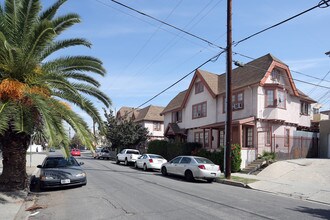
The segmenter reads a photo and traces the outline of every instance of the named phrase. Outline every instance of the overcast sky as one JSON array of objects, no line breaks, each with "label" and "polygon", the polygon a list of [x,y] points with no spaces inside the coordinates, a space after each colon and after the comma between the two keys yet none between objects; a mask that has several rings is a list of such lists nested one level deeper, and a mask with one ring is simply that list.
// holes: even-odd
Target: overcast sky
[{"label": "overcast sky", "polygon": [[[198,39],[192,37],[119,5],[109,0],[70,0],[61,7],[62,14],[70,12],[78,13],[82,19],[82,23],[75,26],[63,34],[62,38],[84,37],[93,43],[92,49],[78,47],[65,50],[60,55],[71,55],[75,54],[92,55],[102,60],[107,71],[107,76],[99,79],[102,85],[100,89],[111,98],[113,103],[112,109],[117,110],[123,106],[137,107],[221,51],[220,49]],[[322,110],[330,109],[330,90],[326,88],[316,87],[300,81],[318,84],[325,87],[330,87],[330,76],[325,75],[330,71],[330,57],[324,54],[330,50],[330,7],[326,8],[317,8],[277,27],[252,38],[234,47],[233,51],[255,58],[270,53],[288,65],[292,71],[297,71],[301,73],[292,72],[297,88],[324,104]],[[207,40],[217,45],[225,47],[226,43],[226,0],[220,0],[126,0],[117,0],[122,3]],[[233,40],[236,42],[252,34],[308,9],[318,4],[319,0],[248,0],[233,1]],[[166,106],[171,99],[179,92],[188,88],[192,75],[166,92],[142,107],[150,105]],[[205,65],[201,69],[219,74],[225,71],[225,55],[221,55],[216,61]],[[252,60],[239,55],[234,55],[233,59],[244,63]],[[54,2],[54,0],[43,0],[44,7]],[[326,80],[322,81],[304,75],[311,76]],[[97,105],[101,110],[103,106],[97,101]]]}]

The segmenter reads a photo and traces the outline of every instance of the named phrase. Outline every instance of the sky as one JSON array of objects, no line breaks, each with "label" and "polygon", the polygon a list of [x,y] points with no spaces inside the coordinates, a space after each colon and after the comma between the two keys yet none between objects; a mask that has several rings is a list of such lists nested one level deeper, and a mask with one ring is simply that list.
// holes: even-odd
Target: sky
[{"label": "sky", "polygon": [[[95,76],[101,83],[100,90],[107,94],[112,100],[112,104],[110,108],[116,112],[123,106],[137,107],[183,77],[220,52],[219,48],[128,9],[109,0],[69,0],[60,8],[60,14],[78,13],[83,21],[62,34],[61,39],[80,37],[87,39],[93,44],[92,48],[74,47],[62,51],[53,56],[74,55],[90,55],[101,59],[108,74],[104,77]],[[324,105],[321,110],[330,110],[330,57],[324,54],[330,50],[330,7],[326,8],[317,8],[243,42],[234,47],[233,51],[253,58],[257,58],[270,53],[288,65],[296,85],[299,89]],[[119,2],[165,22],[222,47],[226,47],[226,0],[137,0],[133,1],[123,0],[118,0]],[[251,0],[247,1],[233,1],[232,27],[233,31],[233,41],[236,42],[248,36],[306,10],[318,4],[319,0]],[[166,106],[179,92],[187,89],[193,75],[192,74],[156,98],[140,107],[145,107],[149,105]],[[224,73],[226,69],[226,57],[224,53],[217,59],[204,65],[201,69],[218,74]],[[246,64],[250,59],[240,55],[234,54],[232,59]],[[91,126],[91,119],[79,109],[75,109]],[[55,0],[41,0],[44,8],[55,2]],[[104,106],[99,102],[95,100],[95,105],[99,108],[102,115]]]}]

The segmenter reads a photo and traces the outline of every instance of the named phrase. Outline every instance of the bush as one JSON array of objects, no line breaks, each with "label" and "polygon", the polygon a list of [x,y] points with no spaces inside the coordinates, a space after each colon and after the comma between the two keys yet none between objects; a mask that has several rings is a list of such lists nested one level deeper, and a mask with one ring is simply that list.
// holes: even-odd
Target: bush
[{"label": "bush", "polygon": [[161,155],[166,158],[165,156],[167,155],[167,146],[168,142],[163,140],[153,140],[148,143],[148,151],[146,152],[151,153]]},{"label": "bush", "polygon": [[231,147],[231,170],[232,172],[236,172],[240,171],[241,161],[242,163],[241,154],[241,146],[238,144],[233,144]]}]

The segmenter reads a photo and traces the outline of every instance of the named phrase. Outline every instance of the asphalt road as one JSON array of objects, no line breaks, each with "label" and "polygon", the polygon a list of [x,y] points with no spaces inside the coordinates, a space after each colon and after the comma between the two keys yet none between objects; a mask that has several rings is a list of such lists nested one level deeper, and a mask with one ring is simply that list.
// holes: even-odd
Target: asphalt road
[{"label": "asphalt road", "polygon": [[191,220],[210,219],[325,219],[330,219],[330,207],[324,205],[270,194],[252,190],[215,183],[210,184],[202,181],[191,183],[176,177],[163,177],[159,172],[146,172],[122,165],[116,165],[113,161],[95,160],[91,158],[83,157],[77,160],[85,162],[84,166],[88,176],[88,184],[83,187],[49,191],[38,193],[36,204],[42,206],[38,214],[28,219],[69,219],[73,220],[78,219],[88,220],[101,219],[187,219]]}]

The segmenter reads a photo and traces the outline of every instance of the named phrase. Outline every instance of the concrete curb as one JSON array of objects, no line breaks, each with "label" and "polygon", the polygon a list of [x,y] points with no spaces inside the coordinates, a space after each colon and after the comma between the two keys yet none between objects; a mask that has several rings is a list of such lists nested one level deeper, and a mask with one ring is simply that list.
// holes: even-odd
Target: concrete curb
[{"label": "concrete curb", "polygon": [[250,188],[248,185],[243,183],[231,180],[223,179],[217,179],[216,182],[223,184],[234,186],[239,187],[246,188]]}]

